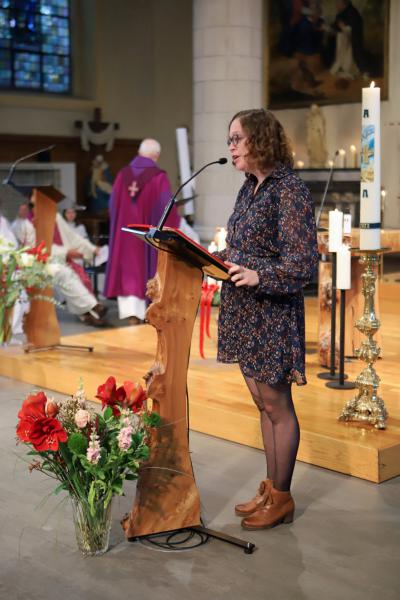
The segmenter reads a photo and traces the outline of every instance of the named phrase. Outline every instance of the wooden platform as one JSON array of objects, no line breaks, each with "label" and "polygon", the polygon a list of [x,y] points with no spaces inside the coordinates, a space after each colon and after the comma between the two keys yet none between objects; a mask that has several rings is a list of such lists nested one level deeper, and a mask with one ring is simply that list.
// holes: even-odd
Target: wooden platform
[{"label": "wooden platform", "polygon": [[[323,381],[316,376],[321,370],[317,362],[317,302],[314,298],[306,300],[307,313],[306,324],[308,385],[303,387],[294,386],[294,397],[302,432],[299,460],[375,482],[381,482],[400,474],[400,326],[398,297],[400,286],[384,284],[381,288],[382,332],[385,348],[385,358],[377,363],[377,370],[382,381],[380,393],[389,412],[388,427],[384,432],[358,424],[337,422],[337,418],[346,400],[354,397],[355,391],[339,391],[326,388]],[[129,379],[139,380],[152,365],[155,354],[156,334],[151,326],[139,326],[97,331],[63,338],[64,343],[94,345],[93,354],[70,350],[25,354],[21,348],[11,347],[0,349],[0,374],[9,377],[68,394],[73,393],[82,377],[89,397],[93,400],[98,386],[111,374],[120,382]],[[212,328],[213,338],[205,343],[206,361],[200,358],[198,350],[198,325],[194,332],[189,373],[190,429],[262,449],[258,415],[236,365],[224,365],[216,363],[216,324],[217,312],[214,311]],[[346,364],[346,371],[353,380],[362,369],[363,363],[355,360]]]}]

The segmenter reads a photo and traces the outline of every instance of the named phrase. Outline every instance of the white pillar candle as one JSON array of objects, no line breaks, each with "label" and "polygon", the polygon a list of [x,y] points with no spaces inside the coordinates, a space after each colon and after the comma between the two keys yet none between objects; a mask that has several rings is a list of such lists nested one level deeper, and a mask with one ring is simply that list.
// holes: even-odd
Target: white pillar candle
[{"label": "white pillar candle", "polygon": [[342,244],[337,251],[337,267],[336,288],[342,290],[346,290],[351,288],[351,254],[350,250],[346,244]]},{"label": "white pillar candle", "polygon": [[350,148],[350,154],[351,158],[350,165],[348,165],[352,168],[357,168],[358,166],[358,158],[357,149],[355,145],[351,145]]},{"label": "white pillar candle", "polygon": [[346,168],[346,153],[345,149],[341,148],[338,153],[337,160],[337,168]]},{"label": "white pillar candle", "polygon": [[215,241],[217,245],[217,250],[220,251],[224,250],[226,247],[226,238],[227,232],[225,228],[221,227],[220,226],[217,230],[215,237]]},{"label": "white pillar candle", "polygon": [[218,248],[217,247],[217,243],[216,245],[215,241],[211,241],[208,247],[208,252],[212,253],[216,252]]},{"label": "white pillar candle", "polygon": [[370,88],[362,88],[362,118],[361,151],[360,224],[360,250],[374,250],[381,248],[381,222],[381,194],[380,135],[380,88],[374,86],[372,81]]},{"label": "white pillar candle", "polygon": [[[187,130],[186,128],[176,128],[176,139],[177,145],[180,176],[181,184],[192,176],[191,172],[188,141]],[[194,193],[194,185],[192,181],[182,188],[182,195],[183,199],[187,199],[193,197]],[[193,201],[188,201],[183,206],[184,214],[189,215],[194,214],[194,205]]]},{"label": "white pillar candle", "polygon": [[343,215],[343,234],[346,235],[351,235],[351,214],[349,213]]},{"label": "white pillar candle", "polygon": [[339,249],[342,244],[343,232],[343,212],[336,209],[333,211],[329,211],[329,252],[335,252]]}]

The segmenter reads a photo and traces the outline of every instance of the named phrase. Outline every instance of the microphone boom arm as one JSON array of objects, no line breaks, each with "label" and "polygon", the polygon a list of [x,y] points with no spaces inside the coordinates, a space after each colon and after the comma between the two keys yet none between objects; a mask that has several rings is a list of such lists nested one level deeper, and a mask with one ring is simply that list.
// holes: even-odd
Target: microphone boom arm
[{"label": "microphone boom arm", "polygon": [[163,227],[174,204],[176,198],[179,193],[187,183],[188,183],[206,168],[213,164],[226,164],[227,160],[226,158],[221,158],[221,159],[208,163],[201,168],[197,171],[187,180],[180,185],[176,191],[172,196],[165,208],[157,227],[158,230],[162,230]]}]

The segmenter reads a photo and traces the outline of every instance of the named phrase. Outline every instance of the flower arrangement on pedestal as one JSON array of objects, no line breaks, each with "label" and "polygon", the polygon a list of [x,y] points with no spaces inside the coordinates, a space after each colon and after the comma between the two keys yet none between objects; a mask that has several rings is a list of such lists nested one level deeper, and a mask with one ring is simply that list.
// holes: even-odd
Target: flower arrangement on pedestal
[{"label": "flower arrangement on pedestal", "polygon": [[47,263],[49,256],[46,252],[43,242],[36,247],[29,249],[25,248],[16,249],[14,245],[0,236],[0,344],[5,343],[10,339],[11,335],[12,312],[15,304],[19,299],[24,290],[29,297],[39,298],[54,301],[49,296],[41,296],[33,292],[33,288],[44,288],[52,286],[54,276],[58,266]]},{"label": "flower arrangement on pedestal", "polygon": [[160,417],[155,413],[147,411],[145,406],[146,394],[140,385],[127,381],[117,389],[115,377],[109,377],[106,382],[98,387],[97,396],[102,402],[102,412],[95,411],[88,403],[82,387],[71,397],[60,402],[50,399],[42,392],[29,395],[24,401],[18,415],[17,438],[32,448],[28,454],[35,457],[29,467],[31,471],[37,470],[59,481],[59,485],[53,490],[57,494],[64,489],[71,497],[78,547],[84,555],[103,554],[108,548],[111,519],[111,503],[113,496],[123,494],[123,481],[137,479],[140,464],[149,457],[149,443],[151,429],[159,425]]}]

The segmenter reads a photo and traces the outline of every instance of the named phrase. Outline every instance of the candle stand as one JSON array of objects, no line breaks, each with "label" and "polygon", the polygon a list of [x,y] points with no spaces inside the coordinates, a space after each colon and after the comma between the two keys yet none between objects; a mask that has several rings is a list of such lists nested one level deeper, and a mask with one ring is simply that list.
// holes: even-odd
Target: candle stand
[{"label": "candle stand", "polygon": [[339,364],[339,372],[338,381],[329,381],[326,385],[327,387],[335,389],[353,389],[356,387],[355,383],[349,381],[345,381],[346,376],[344,372],[344,365],[345,343],[345,296],[346,290],[341,288],[340,307],[340,341]]},{"label": "candle stand", "polygon": [[[317,374],[318,378],[333,381],[339,380],[339,374],[336,373],[335,363],[336,353],[336,296],[337,288],[336,284],[337,272],[337,252],[331,252],[332,262],[332,270],[331,279],[332,283],[331,306],[331,320],[330,343],[330,364],[329,371],[323,372]],[[346,380],[348,375],[343,375]]]},{"label": "candle stand", "polygon": [[362,276],[362,292],[364,296],[364,309],[362,317],[354,324],[360,332],[364,334],[367,338],[356,351],[356,356],[368,364],[356,378],[355,383],[358,390],[357,396],[346,403],[338,419],[344,421],[357,421],[366,422],[372,425],[377,429],[385,429],[388,414],[383,401],[377,394],[380,380],[373,365],[380,355],[380,349],[373,337],[380,327],[380,322],[376,315],[374,302],[375,290],[375,283],[377,275],[377,267],[381,254],[388,250],[384,248],[374,250],[360,250],[360,262],[365,265],[365,270]]}]

